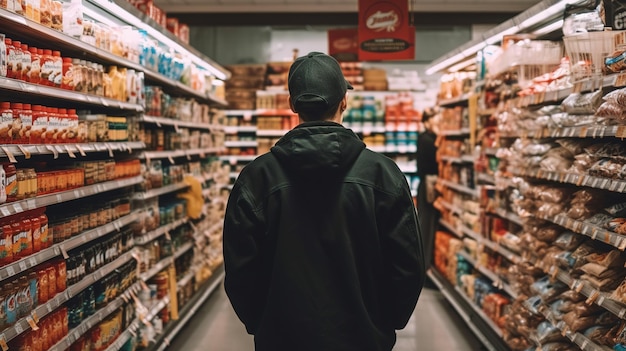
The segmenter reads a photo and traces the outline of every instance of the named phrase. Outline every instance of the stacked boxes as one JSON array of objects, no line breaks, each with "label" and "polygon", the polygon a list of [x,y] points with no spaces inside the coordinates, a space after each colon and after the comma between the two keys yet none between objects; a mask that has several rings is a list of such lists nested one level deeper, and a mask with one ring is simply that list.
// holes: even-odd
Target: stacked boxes
[{"label": "stacked boxes", "polygon": [[229,109],[250,110],[256,109],[256,90],[263,90],[267,66],[258,64],[247,64],[245,65],[231,65],[226,67],[232,74],[231,78],[225,82],[226,99],[229,103]]},{"label": "stacked boxes", "polygon": [[365,90],[370,91],[384,91],[388,90],[388,86],[386,70],[381,69],[370,68],[363,70],[363,85]]}]

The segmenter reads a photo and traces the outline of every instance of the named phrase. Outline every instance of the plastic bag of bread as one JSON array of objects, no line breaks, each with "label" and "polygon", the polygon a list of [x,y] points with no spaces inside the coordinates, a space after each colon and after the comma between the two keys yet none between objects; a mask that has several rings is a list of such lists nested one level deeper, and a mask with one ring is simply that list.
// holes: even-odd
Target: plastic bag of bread
[{"label": "plastic bag of bread", "polygon": [[603,157],[617,159],[623,159],[626,154],[626,146],[621,143],[610,142],[608,143],[601,143],[593,144],[585,148],[585,152],[591,155],[598,157]]},{"label": "plastic bag of bread", "polygon": [[563,320],[567,325],[572,332],[578,332],[586,329],[592,326],[596,325],[597,316],[588,316],[582,317],[578,315],[575,311],[570,311],[563,316]]},{"label": "plastic bag of bread", "polygon": [[556,264],[560,267],[564,269],[569,270],[575,266],[576,260],[572,257],[572,253],[569,251],[563,251],[556,254],[555,258]]},{"label": "plastic bag of bread", "polygon": [[541,351],[574,351],[579,350],[579,348],[571,343],[569,342],[552,342],[554,343],[550,343],[543,345],[541,345]]},{"label": "plastic bag of bread", "polygon": [[561,333],[562,332],[548,321],[544,321],[538,325],[536,332],[536,339],[541,345],[553,342],[561,342],[566,340]]},{"label": "plastic bag of bread", "polygon": [[571,115],[593,115],[602,102],[602,90],[598,90],[590,93],[573,93],[563,100],[561,104],[562,109],[566,112]]},{"label": "plastic bag of bread", "polygon": [[537,189],[537,193],[535,197],[536,198],[544,202],[557,203],[568,201],[574,192],[574,190],[570,188],[559,188],[544,186],[538,186]]},{"label": "plastic bag of bread", "polygon": [[585,302],[580,302],[576,304],[575,305],[573,310],[578,314],[578,315],[583,317],[585,316],[598,315],[606,311],[603,307],[599,306],[596,304],[588,304]]},{"label": "plastic bag of bread", "polygon": [[563,148],[569,151],[569,155],[573,156],[584,153],[586,147],[590,146],[595,141],[584,139],[560,139],[555,141]]},{"label": "plastic bag of bread", "polygon": [[549,226],[541,228],[535,233],[535,237],[540,240],[551,243],[557,240],[558,237],[563,231],[562,227],[554,225],[550,226]]},{"label": "plastic bag of bread", "polygon": [[616,122],[624,120],[625,112],[622,106],[609,102],[604,102],[599,106],[597,112],[596,110],[595,116],[602,117],[606,123],[612,123],[607,121],[612,121]]},{"label": "plastic bag of bread", "polygon": [[587,274],[583,274],[579,279],[584,280],[593,288],[603,292],[607,292],[615,290],[620,284],[624,277],[624,273],[619,270],[614,268],[609,271],[610,275],[604,278],[597,278],[591,275]]},{"label": "plastic bag of bread", "polygon": [[570,172],[577,174],[584,174],[601,158],[585,153],[583,154],[579,154],[575,156],[572,165],[569,169]]},{"label": "plastic bag of bread", "polygon": [[574,159],[574,155],[572,154],[566,149],[562,147],[559,147],[552,149],[545,154],[539,165],[541,169],[549,171],[559,171],[570,168],[573,163]]},{"label": "plastic bag of bread", "polygon": [[612,341],[608,335],[611,331],[612,328],[607,326],[593,326],[583,331],[583,335],[596,343],[600,345],[612,345]]},{"label": "plastic bag of bread", "polygon": [[576,249],[580,245],[584,242],[588,240],[585,236],[569,231],[565,231],[567,232],[560,233],[556,240],[554,242],[555,245],[565,251],[571,251]]},{"label": "plastic bag of bread", "polygon": [[590,253],[586,258],[587,262],[594,263],[606,267],[623,267],[626,260],[623,252],[616,249],[610,249],[603,251],[598,251]]},{"label": "plastic bag of bread", "polygon": [[558,297],[564,300],[571,301],[575,303],[581,302],[582,301],[586,301],[587,297],[584,295],[574,290],[568,290],[564,292]]},{"label": "plastic bag of bread", "polygon": [[539,216],[544,216],[551,217],[561,213],[564,212],[564,205],[561,203],[544,203],[539,206],[538,205],[537,214]]},{"label": "plastic bag of bread", "polygon": [[577,220],[584,220],[591,217],[597,212],[597,208],[583,203],[578,203],[576,204],[572,204],[570,208],[566,212],[567,217]]},{"label": "plastic bag of bread", "polygon": [[613,179],[619,178],[621,173],[622,169],[626,164],[624,160],[619,160],[604,158],[592,165],[592,167],[588,169],[588,174],[592,176]]},{"label": "plastic bag of bread", "polygon": [[622,280],[618,287],[611,293],[610,298],[613,300],[626,304],[626,280]]},{"label": "plastic bag of bread", "polygon": [[617,89],[610,92],[603,96],[603,100],[606,102],[613,103],[622,106],[626,109],[626,89],[622,88],[621,89]]}]

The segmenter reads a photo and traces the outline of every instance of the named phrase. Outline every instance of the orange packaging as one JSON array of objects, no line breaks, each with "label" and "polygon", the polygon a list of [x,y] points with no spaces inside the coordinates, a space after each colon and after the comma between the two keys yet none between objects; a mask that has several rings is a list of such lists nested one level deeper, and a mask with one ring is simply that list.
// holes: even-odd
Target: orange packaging
[{"label": "orange packaging", "polygon": [[187,44],[189,44],[190,30],[188,25],[187,24],[179,23],[179,32],[178,36],[181,41]]},{"label": "orange packaging", "polygon": [[61,292],[66,290],[67,286],[67,269],[65,260],[59,260],[56,264],[57,279],[56,280],[56,288],[57,292]]},{"label": "orange packaging", "polygon": [[38,299],[40,304],[42,304],[46,303],[49,299],[49,291],[48,278],[48,274],[45,268],[41,268],[43,269],[38,270],[37,274],[38,276]]},{"label": "orange packaging", "polygon": [[49,264],[46,268],[46,272],[48,273],[48,283],[49,291],[48,295],[49,299],[51,299],[56,296],[57,292],[58,293],[57,289],[56,276],[56,270],[54,266],[50,265]]},{"label": "orange packaging", "polygon": [[3,266],[12,262],[13,262],[13,232],[12,228],[7,221],[0,222],[0,266]]}]

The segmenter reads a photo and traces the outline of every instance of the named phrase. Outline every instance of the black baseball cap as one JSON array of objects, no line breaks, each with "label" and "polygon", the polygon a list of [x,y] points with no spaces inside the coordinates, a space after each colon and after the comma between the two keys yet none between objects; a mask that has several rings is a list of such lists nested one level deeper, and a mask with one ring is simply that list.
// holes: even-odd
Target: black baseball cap
[{"label": "black baseball cap", "polygon": [[325,108],[329,108],[336,105],[344,97],[347,89],[354,89],[346,80],[336,59],[330,56],[320,52],[311,52],[305,56],[297,58],[290,67],[288,78],[288,86],[291,100],[296,112],[303,107],[316,108],[320,107]]}]

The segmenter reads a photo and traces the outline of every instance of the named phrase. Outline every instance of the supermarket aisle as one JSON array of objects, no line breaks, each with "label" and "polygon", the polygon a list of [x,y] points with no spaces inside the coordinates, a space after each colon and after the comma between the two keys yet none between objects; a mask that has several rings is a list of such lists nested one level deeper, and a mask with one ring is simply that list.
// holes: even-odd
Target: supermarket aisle
[{"label": "supermarket aisle", "polygon": [[[473,351],[481,350],[482,346],[438,290],[431,288],[425,288],[414,314],[407,327],[398,333],[398,340],[394,351],[433,351],[440,350]],[[254,351],[252,336],[248,335],[233,311],[222,287],[215,292],[173,341],[168,350],[203,351]]]}]

